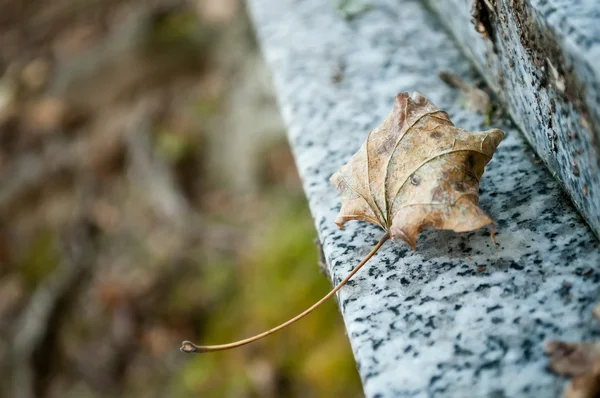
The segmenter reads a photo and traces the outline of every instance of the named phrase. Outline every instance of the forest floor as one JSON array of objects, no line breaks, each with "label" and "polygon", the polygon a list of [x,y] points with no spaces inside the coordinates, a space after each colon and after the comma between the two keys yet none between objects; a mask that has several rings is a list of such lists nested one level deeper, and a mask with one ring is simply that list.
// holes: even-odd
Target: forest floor
[{"label": "forest floor", "polygon": [[334,302],[287,330],[237,351],[191,356],[180,353],[182,339],[206,344],[223,343],[262,331],[300,312],[328,291],[330,284],[318,271],[315,231],[277,111],[270,83],[242,4],[237,0],[219,1],[121,0],[0,0],[0,259],[0,371],[0,396],[15,397],[182,397],[193,396],[264,397],[295,396],[310,397],[361,396],[360,383],[341,320]]}]

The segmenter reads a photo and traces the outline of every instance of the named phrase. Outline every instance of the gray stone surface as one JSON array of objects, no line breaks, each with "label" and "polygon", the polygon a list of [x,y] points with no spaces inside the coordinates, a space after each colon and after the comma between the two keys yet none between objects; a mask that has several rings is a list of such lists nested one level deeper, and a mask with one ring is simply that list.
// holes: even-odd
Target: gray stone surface
[{"label": "gray stone surface", "polygon": [[[539,155],[568,191],[574,203],[600,237],[600,1],[594,0],[423,0],[435,11],[439,19],[454,36],[466,55],[473,61],[490,85],[499,95],[517,124]],[[479,34],[473,26],[471,12],[473,3],[480,3],[484,35]],[[489,9],[485,3],[496,6]]]},{"label": "gray stone surface", "polygon": [[[480,206],[495,220],[499,249],[493,247],[487,229],[461,235],[446,231],[425,231],[419,238],[416,252],[401,244],[387,242],[376,256],[339,293],[338,300],[367,397],[557,397],[565,381],[545,371],[542,342],[552,339],[585,340],[600,336],[600,327],[593,322],[589,311],[598,298],[600,252],[597,241],[556,182],[530,150],[518,130],[500,120],[492,124],[508,133],[482,178]],[[283,117],[333,281],[338,283],[372,247],[384,232],[372,225],[351,221],[343,231],[333,223],[340,206],[339,195],[327,180],[359,147],[369,131],[390,112],[396,92],[417,90],[447,111],[457,127],[476,130],[483,129],[483,117],[461,107],[458,94],[439,82],[437,72],[448,69],[470,81],[470,65],[432,16],[415,0],[371,0],[372,9],[346,22],[336,11],[334,1],[310,0],[248,0],[248,4],[266,60],[271,69]]]}]

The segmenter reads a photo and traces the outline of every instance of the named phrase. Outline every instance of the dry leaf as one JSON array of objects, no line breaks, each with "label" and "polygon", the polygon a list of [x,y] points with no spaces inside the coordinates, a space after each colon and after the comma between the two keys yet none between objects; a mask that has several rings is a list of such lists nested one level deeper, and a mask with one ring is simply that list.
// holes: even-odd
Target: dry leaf
[{"label": "dry leaf", "polygon": [[212,345],[197,345],[186,340],[179,349],[186,353],[204,353],[232,349],[257,341],[290,325],[307,315],[340,290],[376,253],[387,240],[399,237],[405,241],[414,249],[417,235],[424,228],[428,226],[440,229],[451,229],[458,232],[472,231],[493,222],[478,206],[478,186],[485,167],[504,134],[498,129],[473,133],[454,127],[446,112],[440,110],[420,94],[414,93],[411,99],[407,92],[396,95],[396,103],[392,112],[379,127],[371,131],[361,149],[330,179],[342,192],[342,208],[335,222],[341,227],[344,222],[351,220],[367,221],[381,226],[386,232],[368,254],[329,293],[303,312],[275,327],[251,337],[226,344]]},{"label": "dry leaf", "polygon": [[546,343],[545,350],[546,355],[550,356],[550,363],[548,366],[549,370],[558,375],[568,377],[579,376],[591,371],[595,363],[600,362],[600,342],[588,343],[570,343],[558,341],[551,341]]},{"label": "dry leaf", "polygon": [[[600,341],[588,343],[570,343],[558,341],[552,341],[545,344],[545,351],[546,355],[550,356],[549,370],[558,375],[565,377],[573,377],[567,385],[563,393],[563,398],[592,398],[600,396]],[[592,310],[592,314],[597,320],[599,312],[600,305],[596,305]]]},{"label": "dry leaf", "polygon": [[369,133],[366,141],[348,163],[332,176],[331,180],[341,192],[342,208],[335,222],[340,226],[350,220],[367,221],[378,225],[389,233],[392,239],[401,238],[414,250],[417,236],[425,227],[453,230],[457,232],[471,231],[493,223],[490,217],[478,207],[478,186],[486,164],[491,160],[494,151],[503,137],[503,132],[495,128],[484,132],[471,132],[455,127],[447,115],[419,93],[414,93],[411,98],[407,93],[401,93],[396,96],[394,108],[382,124]]}]

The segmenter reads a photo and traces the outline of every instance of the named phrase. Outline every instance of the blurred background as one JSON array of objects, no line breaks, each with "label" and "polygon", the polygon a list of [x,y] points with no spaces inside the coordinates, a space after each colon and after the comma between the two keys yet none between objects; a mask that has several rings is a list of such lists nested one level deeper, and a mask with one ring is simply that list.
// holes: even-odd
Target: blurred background
[{"label": "blurred background", "polygon": [[316,235],[277,110],[269,78],[241,0],[150,1],[146,0],[0,0],[0,372],[0,395],[7,397],[360,397],[360,384],[343,326],[334,301],[283,332],[238,350],[194,356],[179,353],[180,342],[187,339],[203,344],[216,344],[250,336],[273,326],[304,310],[332,287],[319,271]]}]

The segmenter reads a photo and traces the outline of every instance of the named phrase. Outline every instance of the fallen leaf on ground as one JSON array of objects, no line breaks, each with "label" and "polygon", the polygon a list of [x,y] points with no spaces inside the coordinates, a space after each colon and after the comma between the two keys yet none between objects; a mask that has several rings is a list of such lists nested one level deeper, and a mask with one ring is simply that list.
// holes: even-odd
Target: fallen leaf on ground
[{"label": "fallen leaf on ground", "polygon": [[290,325],[307,315],[340,290],[366,263],[388,239],[401,238],[414,249],[418,233],[424,228],[429,226],[439,229],[450,229],[458,232],[471,231],[493,223],[491,219],[478,206],[478,186],[485,167],[504,134],[496,128],[488,131],[471,133],[453,126],[446,112],[439,109],[419,93],[414,93],[411,98],[407,93],[401,93],[396,96],[395,108],[381,125],[369,133],[366,141],[350,161],[330,178],[342,193],[342,208],[335,222],[341,227],[346,221],[357,220],[372,222],[383,228],[386,232],[372,249],[329,293],[303,312],[273,328],[248,338],[225,344],[213,345],[197,345],[188,341],[183,341],[180,350],[185,353],[202,353],[233,349],[257,341]]},{"label": "fallen leaf on ground", "polygon": [[335,222],[341,227],[346,222],[352,220],[367,221],[378,225],[389,233],[392,239],[400,238],[416,250],[416,236],[426,227],[464,232],[475,230],[493,223],[492,219],[478,207],[478,187],[485,165],[490,161],[497,146],[503,138],[503,132],[497,129],[480,132],[469,132],[454,126],[446,112],[439,109],[418,92],[410,97],[407,92],[396,95],[395,107],[382,124],[369,133],[366,141],[348,163],[332,176],[331,180],[341,192],[342,208]]},{"label": "fallen leaf on ground", "polygon": [[545,350],[546,355],[550,356],[550,361],[548,368],[554,373],[559,375],[568,377],[579,376],[591,371],[595,363],[600,361],[600,342],[586,343],[570,343],[558,341],[551,341],[546,343]]},{"label": "fallen leaf on ground", "polygon": [[[550,362],[547,367],[551,372],[564,377],[573,377],[566,386],[563,393],[563,398],[592,398],[600,396],[600,341],[585,343],[571,343],[559,341],[551,341],[546,343],[545,348],[546,355],[550,356]],[[592,315],[598,319],[600,304],[597,304],[592,310]]]}]

